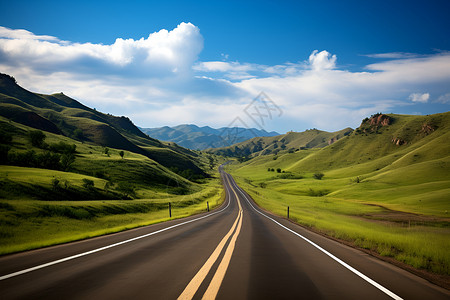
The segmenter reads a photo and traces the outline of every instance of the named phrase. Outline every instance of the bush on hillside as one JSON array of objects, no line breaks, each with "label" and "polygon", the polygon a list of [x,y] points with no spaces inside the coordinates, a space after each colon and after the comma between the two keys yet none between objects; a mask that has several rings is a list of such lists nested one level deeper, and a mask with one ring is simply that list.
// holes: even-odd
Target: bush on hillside
[{"label": "bush on hillside", "polygon": [[94,181],[86,178],[84,178],[82,179],[83,185],[83,187],[89,190],[93,190],[94,188]]},{"label": "bush on hillside", "polygon": [[320,172],[316,173],[312,176],[316,179],[321,180],[324,176],[324,174]]},{"label": "bush on hillside", "polygon": [[46,137],[46,135],[40,130],[29,131],[29,138],[33,146],[40,148],[42,148],[44,145],[44,141]]}]

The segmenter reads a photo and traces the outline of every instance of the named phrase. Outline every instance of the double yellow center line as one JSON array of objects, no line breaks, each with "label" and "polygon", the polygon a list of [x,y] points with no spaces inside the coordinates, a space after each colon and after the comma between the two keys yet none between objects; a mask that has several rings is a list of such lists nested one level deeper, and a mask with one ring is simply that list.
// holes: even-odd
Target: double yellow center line
[{"label": "double yellow center line", "polygon": [[178,299],[192,299],[202,283],[219,257],[228,240],[231,238],[224,255],[207,289],[202,298],[203,299],[215,299],[223,280],[231,259],[235,247],[236,241],[241,229],[242,225],[243,211],[237,194],[229,181],[228,177],[225,177],[228,183],[228,185],[232,190],[235,195],[239,208],[239,212],[237,218],[228,232],[221,241],[208,259],[186,287]]}]

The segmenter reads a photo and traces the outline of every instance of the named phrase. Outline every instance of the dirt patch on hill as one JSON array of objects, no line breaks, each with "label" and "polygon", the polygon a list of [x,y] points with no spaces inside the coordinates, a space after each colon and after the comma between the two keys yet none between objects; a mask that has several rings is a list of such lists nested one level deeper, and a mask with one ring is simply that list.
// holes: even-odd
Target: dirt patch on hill
[{"label": "dirt patch on hill", "polygon": [[446,218],[440,217],[423,215],[405,212],[400,211],[392,210],[380,205],[374,204],[365,204],[367,205],[379,207],[384,210],[381,212],[364,214],[359,217],[377,222],[388,223],[393,223],[407,227],[414,226],[425,226],[446,227],[450,227],[450,218]]}]

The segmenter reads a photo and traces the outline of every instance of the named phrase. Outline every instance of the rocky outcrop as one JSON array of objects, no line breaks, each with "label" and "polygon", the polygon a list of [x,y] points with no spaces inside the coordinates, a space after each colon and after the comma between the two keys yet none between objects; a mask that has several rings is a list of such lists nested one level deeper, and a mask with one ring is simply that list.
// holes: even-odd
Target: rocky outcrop
[{"label": "rocky outcrop", "polygon": [[381,114],[376,114],[370,117],[372,118],[368,119],[368,124],[373,127],[373,126],[377,127],[381,127],[390,125],[392,121],[392,118],[387,115],[383,114],[379,113]]},{"label": "rocky outcrop", "polygon": [[399,138],[392,138],[392,143],[398,146],[405,145],[407,144],[407,141],[404,140]]},{"label": "rocky outcrop", "polygon": [[337,141],[339,139],[336,137],[331,138],[328,142],[328,145],[330,145]]},{"label": "rocky outcrop", "polygon": [[435,129],[431,124],[425,123],[424,123],[421,128],[420,133],[424,135],[428,135],[435,131]]},{"label": "rocky outcrop", "polygon": [[362,122],[359,128],[357,128],[356,133],[363,133],[367,134],[372,133],[377,133],[380,128],[388,126],[393,123],[393,118],[387,115],[380,113],[378,113],[373,115],[369,118],[365,118]]}]

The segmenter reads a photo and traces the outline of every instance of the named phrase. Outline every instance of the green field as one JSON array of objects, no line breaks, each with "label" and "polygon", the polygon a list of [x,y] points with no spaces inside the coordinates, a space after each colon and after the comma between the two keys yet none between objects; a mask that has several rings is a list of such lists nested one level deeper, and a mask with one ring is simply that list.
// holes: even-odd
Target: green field
[{"label": "green field", "polygon": [[[228,170],[261,207],[285,217],[289,206],[291,220],[326,234],[399,261],[414,267],[445,276],[450,275],[450,186],[450,150],[449,113],[430,116],[392,116],[396,122],[385,128],[378,128],[378,133],[356,132],[323,149],[314,149],[282,154],[260,156],[244,163],[236,163],[227,166]],[[424,123],[429,123],[439,129],[427,135],[420,133]],[[392,142],[392,136],[398,136],[408,142],[399,147]],[[323,173],[324,177],[320,180],[314,178],[314,173]]]}]

